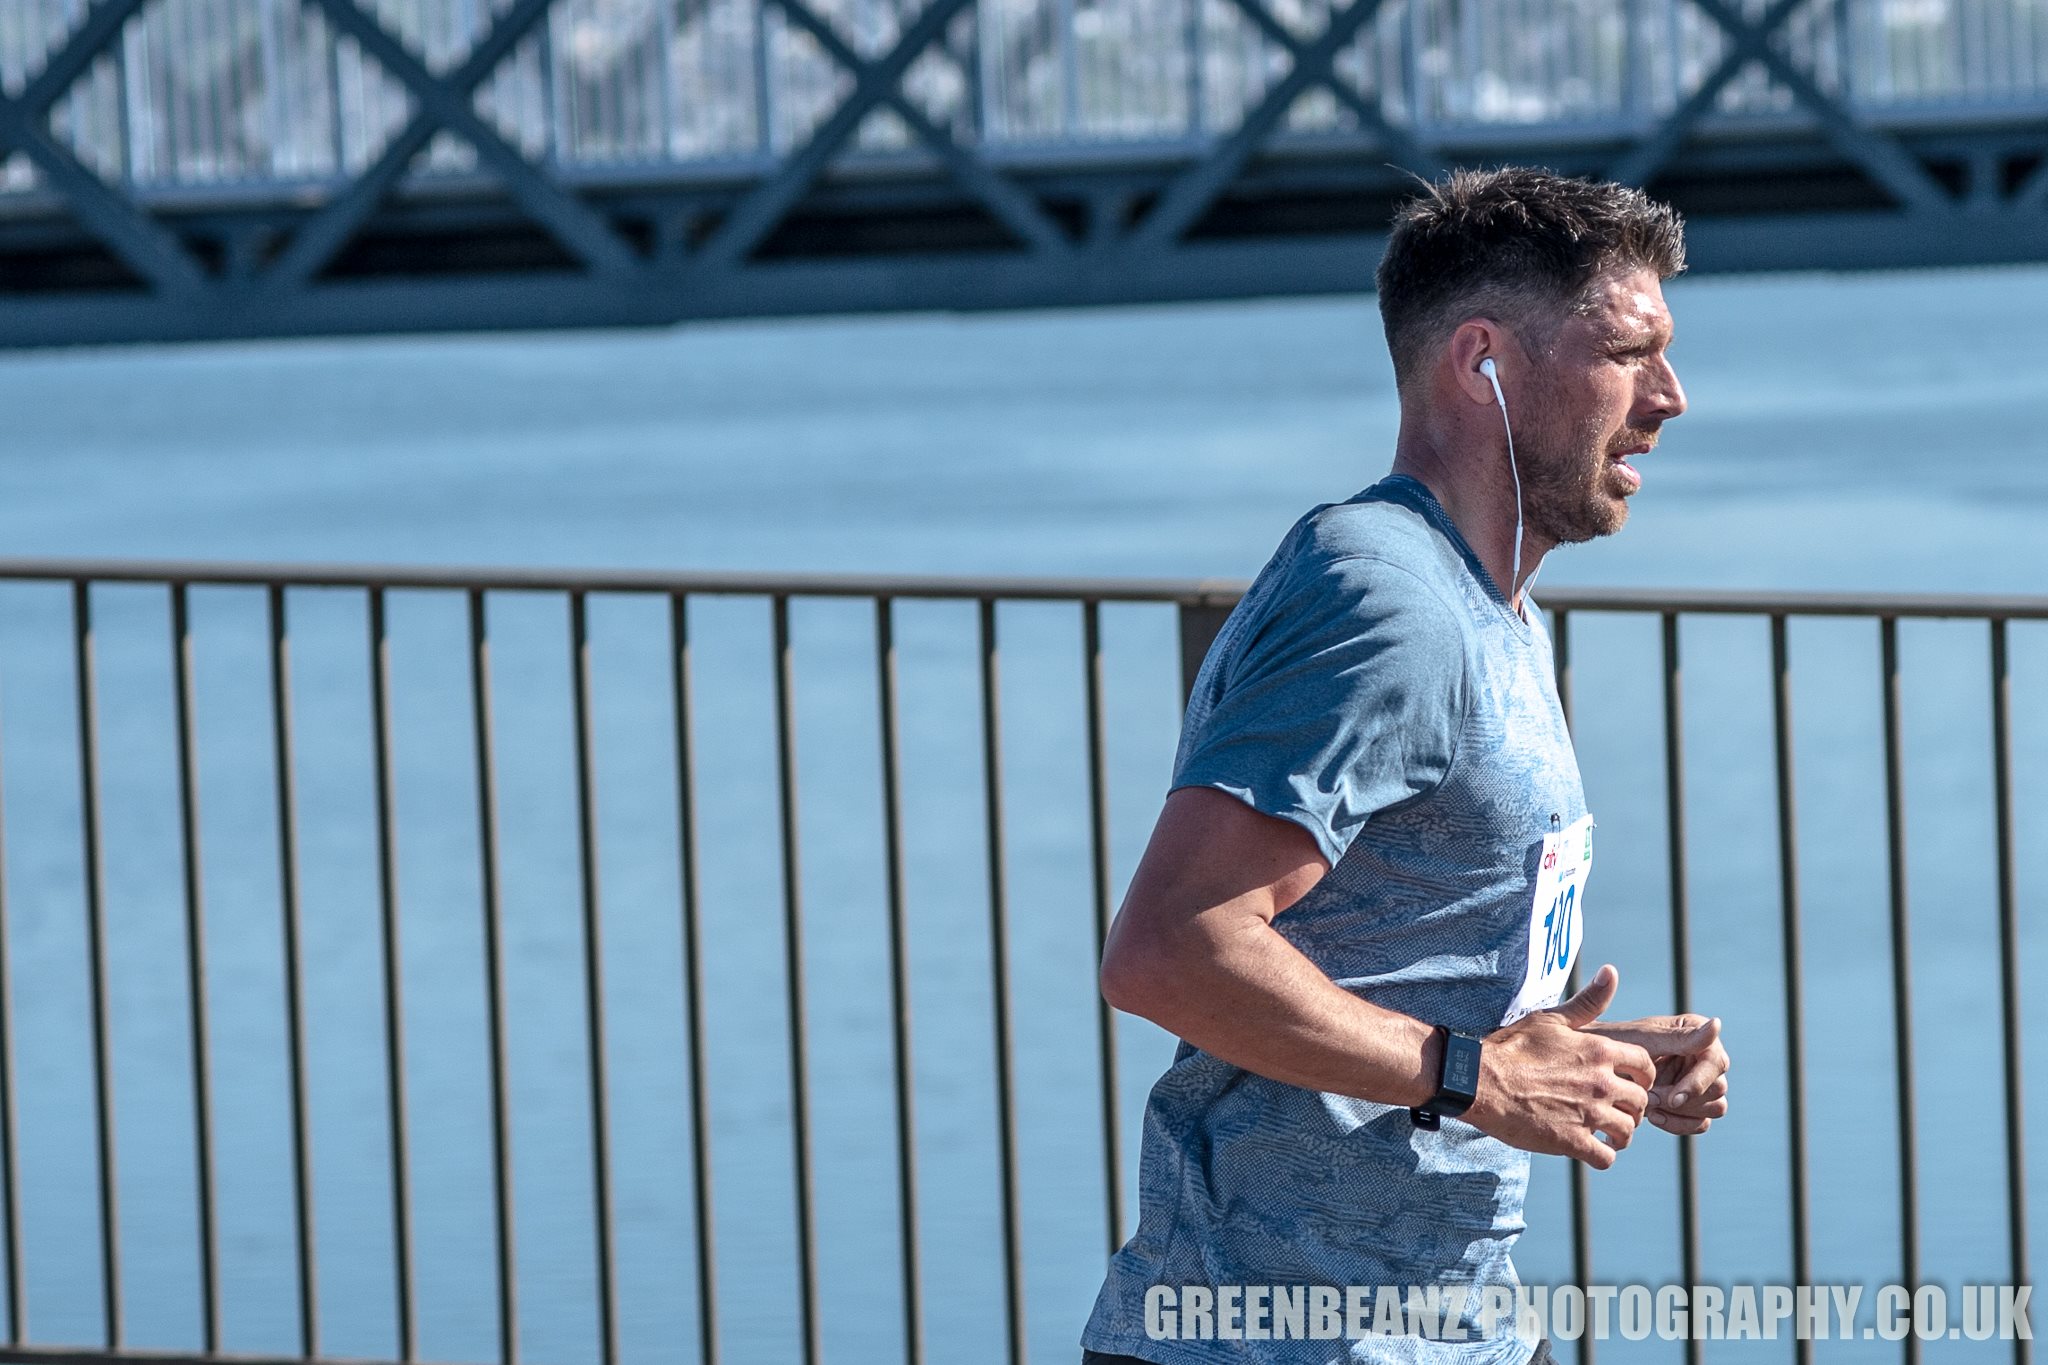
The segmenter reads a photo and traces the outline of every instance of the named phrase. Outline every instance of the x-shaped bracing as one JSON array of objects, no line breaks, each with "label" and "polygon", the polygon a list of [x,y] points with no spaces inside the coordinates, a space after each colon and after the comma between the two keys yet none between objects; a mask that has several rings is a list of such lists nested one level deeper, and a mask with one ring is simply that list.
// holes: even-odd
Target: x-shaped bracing
[{"label": "x-shaped bracing", "polygon": [[[1035,199],[992,170],[988,163],[958,143],[902,93],[902,81],[910,63],[904,61],[903,68],[886,87],[879,101],[892,110],[921,142],[937,154],[954,179],[978,199],[1014,234],[1040,251],[1058,253],[1070,250],[1070,241],[1059,225],[1046,215]],[[772,0],[792,22],[812,36],[833,60],[856,79],[856,95],[871,65],[843,40],[836,30],[800,0]]]},{"label": "x-shaped bracing", "polygon": [[1197,222],[1250,158],[1277,131],[1299,95],[1317,84],[1328,88],[1358,115],[1364,126],[1373,131],[1402,166],[1426,177],[1441,173],[1441,165],[1407,134],[1388,123],[1377,107],[1336,74],[1333,63],[1380,7],[1383,0],[1354,0],[1345,8],[1333,11],[1322,33],[1313,42],[1303,45],[1256,0],[1232,0],[1263,33],[1291,54],[1291,66],[1233,131],[1202,160],[1179,175],[1129,236],[1132,244],[1151,247],[1169,246]]},{"label": "x-shaped bracing", "polygon": [[[1376,101],[1365,96],[1334,72],[1334,53],[1331,62],[1324,65],[1320,83],[1353,112],[1364,128],[1376,136],[1402,167],[1427,177],[1442,173],[1441,164],[1405,131],[1387,120]],[[1271,41],[1287,52],[1293,62],[1300,63],[1306,50],[1304,44],[1258,0],[1232,0],[1233,4]]]},{"label": "x-shaped bracing", "polygon": [[50,132],[46,122],[51,108],[119,34],[126,22],[141,8],[142,0],[101,0],[18,97],[0,96],[0,147],[24,153],[72,207],[83,226],[160,293],[192,294],[204,287],[204,269],[177,238],[88,168]]},{"label": "x-shaped bracing", "polygon": [[936,152],[955,180],[984,203],[999,220],[1040,252],[1060,254],[1070,250],[1070,240],[1033,200],[930,121],[902,92],[902,83],[911,65],[973,0],[931,0],[883,56],[872,61],[861,58],[831,27],[800,0],[773,0],[790,20],[812,36],[829,55],[855,78],[854,88],[773,175],[736,204],[691,259],[707,268],[729,267],[740,263],[785,219],[875,108],[889,106],[921,141]]},{"label": "x-shaped bracing", "polygon": [[[482,162],[499,174],[525,209],[593,270],[608,274],[631,270],[637,263],[636,253],[602,218],[517,152],[472,106],[473,94],[547,11],[553,0],[517,0],[453,73],[437,79],[409,50],[350,0],[313,0],[328,18],[412,92],[418,109],[370,167],[296,232],[264,276],[270,284],[299,284],[319,272],[359,229],[436,131],[445,127],[470,141]],[[142,7],[145,0],[101,0],[19,97],[0,96],[0,147],[24,152],[75,211],[84,227],[161,293],[191,294],[206,287],[206,271],[175,236],[89,169],[46,128],[49,111]]]},{"label": "x-shaped bracing", "polygon": [[1772,43],[1773,36],[1810,0],[1775,0],[1759,19],[1751,23],[1726,0],[1687,0],[1727,34],[1731,44],[1714,70],[1664,121],[1649,138],[1635,146],[1607,170],[1609,179],[1643,185],[1668,163],[1695,124],[1710,111],[1723,89],[1752,63],[1760,63],[1816,118],[1830,141],[1903,204],[1917,211],[1942,212],[1955,208],[1955,201],[1896,140],[1858,122],[1839,100],[1829,95]]},{"label": "x-shaped bracing", "polygon": [[473,106],[474,92],[548,10],[552,0],[517,0],[451,74],[436,78],[404,44],[350,0],[313,0],[339,33],[344,33],[409,89],[417,106],[413,117],[385,147],[376,161],[297,231],[265,275],[271,284],[298,285],[318,273],[358,230],[437,131],[445,127],[473,145],[481,163],[496,173],[523,208],[566,248],[599,275],[624,275],[639,267],[639,255],[602,217],[516,150]]}]

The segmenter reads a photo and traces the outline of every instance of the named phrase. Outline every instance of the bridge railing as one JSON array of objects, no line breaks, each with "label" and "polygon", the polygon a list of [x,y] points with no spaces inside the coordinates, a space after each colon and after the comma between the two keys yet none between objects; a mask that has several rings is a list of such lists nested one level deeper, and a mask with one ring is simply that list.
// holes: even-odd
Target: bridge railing
[{"label": "bridge railing", "polygon": [[[101,177],[136,191],[166,193],[340,182],[368,167],[413,114],[413,94],[387,64],[335,29],[322,4],[295,0],[157,0],[144,6],[53,109],[49,129]],[[688,172],[714,179],[752,176],[803,142],[853,86],[847,68],[773,0],[559,0],[476,91],[475,106],[520,152],[574,181]],[[1287,54],[1268,25],[1307,43],[1333,14],[1332,0],[1284,0],[1256,13],[1230,0],[1009,0],[967,5],[909,70],[903,93],[920,114],[961,142],[1037,156],[1083,153],[1092,146],[1198,146],[1235,128],[1287,69]],[[1529,127],[1601,141],[1645,132],[1694,94],[1732,48],[1727,32],[1692,0],[1385,0],[1342,51],[1335,68],[1386,120],[1429,148]],[[1878,127],[2039,113],[2048,102],[2048,16],[2030,0],[1811,0],[1770,23],[1772,40],[1815,85]],[[433,72],[449,76],[514,4],[455,0],[389,0],[370,11]],[[0,26],[0,88],[17,95],[95,7],[82,0],[34,0]],[[825,0],[811,8],[863,60],[879,59],[920,12],[905,0]],[[1710,113],[1735,123],[1806,118],[1794,94],[1754,63],[1714,92]],[[1310,90],[1287,117],[1286,132],[1312,138],[1359,132],[1357,114],[1324,90]],[[857,132],[856,152],[883,159],[919,145],[896,112],[883,110]],[[419,169],[449,175],[477,169],[471,144],[445,133],[425,148]],[[0,171],[0,188],[28,189],[41,177],[19,150]],[[1777,10],[1754,0],[1731,10],[1756,21]]]},{"label": "bridge railing", "polygon": [[[791,1358],[922,1360],[932,1322],[1006,1344],[1010,1360],[1066,1358],[1104,1252],[1128,1233],[1131,1127],[1146,1082],[1089,969],[1163,778],[1177,697],[1240,590],[1234,583],[902,578],[0,560],[6,855],[0,866],[0,1144],[6,1360],[158,1352],[452,1358]],[[1676,1143],[1670,1247],[1596,1242],[1588,1176],[1569,1170],[1570,1237],[1551,1268],[1578,1284],[1651,1275],[1809,1282],[1846,1238],[1908,1285],[1956,1268],[1924,1253],[1914,1038],[1935,1039],[1939,1074],[1967,1050],[1993,1057],[2002,1096],[1975,1114],[1995,1277],[2028,1281],[2014,659],[2041,641],[2048,599],[1559,589],[1546,595],[1562,695],[1600,808],[1662,835],[1663,933],[1641,955],[1681,1010],[1694,1003],[1695,945],[1729,937],[1740,899],[1717,825],[1705,931],[1692,910],[1700,753],[1689,749],[1682,637],[1734,622],[1756,638],[1712,635],[1698,672],[1741,658],[1767,714],[1754,743],[1731,741],[1718,682],[1704,772],[1763,783],[1774,951],[1749,945],[1739,981],[1756,1006],[1729,1023],[1747,1057],[1745,1105],[1771,1127],[1769,1223],[1711,1247],[1694,1140]],[[1842,920],[1888,946],[1887,986],[1863,1000],[1854,1088],[1863,1147],[1853,1217],[1812,1211],[1809,992],[1844,985],[1848,957],[1804,948],[1791,641],[1802,630],[1874,633],[1874,756],[1883,898]],[[1993,933],[1937,987],[1987,1004],[1997,1037],[1981,1048],[1914,1018],[1906,837],[1909,706],[1901,639],[1929,630],[1941,688],[1976,679],[1989,828],[1966,831],[1988,860]],[[931,1179],[935,1137],[981,1104],[987,1163]],[[477,1194],[468,1278],[422,1244],[463,1188]],[[481,1035],[468,1072],[424,1056],[419,1022],[442,1044],[454,1018]],[[566,838],[560,867],[536,853],[540,825],[511,809],[552,800]],[[474,1129],[423,1131],[423,1111],[459,1090],[475,1102]],[[1065,797],[1018,796],[1051,750],[1068,748]],[[249,1100],[248,1053],[276,1045],[282,1094]],[[944,962],[919,945],[919,898],[949,906]],[[475,983],[436,949],[455,920],[474,926]],[[372,1153],[338,1202],[316,1152]],[[288,1156],[266,1198],[226,1194],[255,1180],[264,1136]],[[1633,755],[1660,792],[1633,803],[1609,768]],[[1819,715],[1830,747],[1853,700],[1831,681]],[[732,915],[780,928],[770,958],[742,943]],[[528,1238],[536,1183],[572,1210]],[[45,1001],[77,952],[77,1020]],[[1934,934],[1960,942],[1963,888],[1950,884]],[[963,1274],[988,1292],[964,1311],[931,1287]],[[687,1302],[685,1352],[650,1313]],[[425,855],[474,862],[465,878],[417,872]],[[1056,642],[1064,683],[1020,657]],[[335,918],[347,883],[358,905],[353,949]],[[661,1154],[626,1129],[673,1117]],[[547,734],[562,748],[552,769],[519,755]],[[1942,1208],[1962,1207],[1965,1172],[1944,1169]],[[334,1224],[353,1228],[354,1270],[333,1258]],[[853,781],[817,761],[873,750]],[[869,1006],[816,1004],[856,978]],[[751,839],[744,868],[718,872],[722,846]],[[1053,1241],[1058,1293],[1030,1283]],[[841,1342],[850,1283],[865,1338]],[[466,1328],[422,1328],[458,1297]],[[970,1233],[943,1223],[957,1205],[987,1213]],[[651,995],[639,958],[680,977]],[[354,843],[335,832],[345,806],[368,827]],[[1140,819],[1111,839],[1119,790]],[[436,1002],[474,990],[475,1010],[451,1016]],[[323,1293],[354,1283],[348,1323]],[[536,1105],[556,1115],[525,1158]],[[1044,947],[1055,921],[1079,932],[1063,950]],[[665,1219],[676,1245],[628,1228]],[[866,1052],[817,1062],[864,1031]],[[913,980],[932,1007],[912,1031]],[[735,734],[762,731],[742,769]]]}]

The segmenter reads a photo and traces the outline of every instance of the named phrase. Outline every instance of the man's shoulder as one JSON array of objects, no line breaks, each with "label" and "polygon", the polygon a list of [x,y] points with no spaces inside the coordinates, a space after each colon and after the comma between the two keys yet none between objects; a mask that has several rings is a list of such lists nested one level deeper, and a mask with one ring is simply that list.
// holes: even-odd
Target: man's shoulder
[{"label": "man's shoulder", "polygon": [[1362,497],[1316,508],[1301,519],[1285,548],[1281,568],[1297,602],[1306,595],[1321,598],[1331,609],[1367,609],[1373,614],[1417,612],[1463,618],[1458,578],[1463,569],[1456,550],[1420,511],[1398,502]]},{"label": "man's shoulder", "polygon": [[1403,495],[1402,481],[1390,480],[1377,484],[1346,501],[1318,506],[1301,519],[1299,546],[1302,553],[1329,562],[1350,559],[1373,560],[1404,567],[1426,576],[1458,567],[1458,553],[1417,500]]}]

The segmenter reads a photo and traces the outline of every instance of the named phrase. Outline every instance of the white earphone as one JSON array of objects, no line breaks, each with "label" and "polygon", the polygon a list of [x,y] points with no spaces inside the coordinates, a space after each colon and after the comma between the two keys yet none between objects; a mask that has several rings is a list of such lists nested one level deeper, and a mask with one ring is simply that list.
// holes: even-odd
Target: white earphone
[{"label": "white earphone", "polygon": [[1502,414],[1516,499],[1516,521],[1511,578],[1507,593],[1511,610],[1520,581],[1521,549],[1524,529],[1521,484],[1506,402],[1497,375],[1497,365],[1489,356],[1480,362],[1479,370],[1488,379]]}]

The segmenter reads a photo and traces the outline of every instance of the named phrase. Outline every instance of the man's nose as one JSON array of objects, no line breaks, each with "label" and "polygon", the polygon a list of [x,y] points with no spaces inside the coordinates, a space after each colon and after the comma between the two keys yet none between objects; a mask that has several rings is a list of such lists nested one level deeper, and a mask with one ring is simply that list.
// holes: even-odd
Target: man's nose
[{"label": "man's nose", "polygon": [[1653,416],[1660,421],[1669,420],[1683,414],[1687,407],[1685,393],[1674,369],[1666,359],[1661,361],[1650,373],[1646,390],[1639,396],[1648,416]]}]

